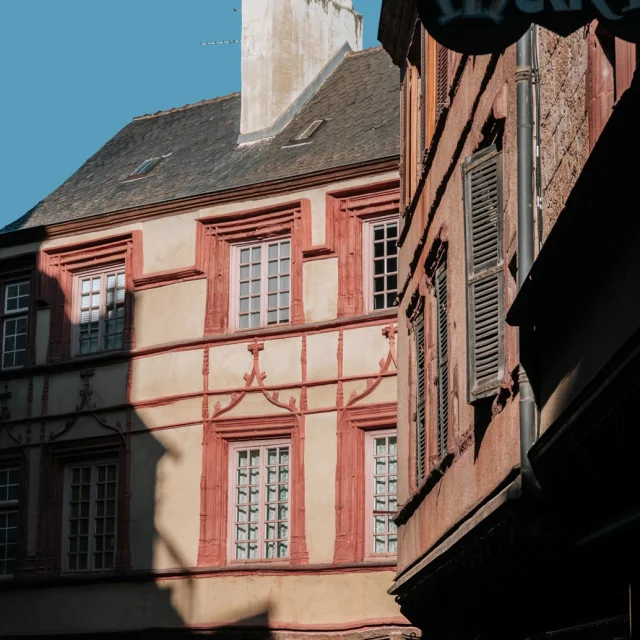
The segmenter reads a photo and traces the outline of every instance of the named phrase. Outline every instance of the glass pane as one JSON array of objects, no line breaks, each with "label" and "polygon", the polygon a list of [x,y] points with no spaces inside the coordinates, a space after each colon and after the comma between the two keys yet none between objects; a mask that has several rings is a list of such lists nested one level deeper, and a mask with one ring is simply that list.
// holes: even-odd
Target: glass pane
[{"label": "glass pane", "polygon": [[289,257],[290,253],[290,243],[291,242],[287,241],[286,242],[282,242],[280,246],[280,256],[283,257]]},{"label": "glass pane", "polygon": [[277,244],[270,244],[268,250],[268,258],[271,260],[278,258],[278,253],[279,249]]},{"label": "glass pane", "polygon": [[249,262],[250,253],[250,249],[246,248],[247,249],[242,249],[240,252],[240,262],[241,264],[245,264]]}]

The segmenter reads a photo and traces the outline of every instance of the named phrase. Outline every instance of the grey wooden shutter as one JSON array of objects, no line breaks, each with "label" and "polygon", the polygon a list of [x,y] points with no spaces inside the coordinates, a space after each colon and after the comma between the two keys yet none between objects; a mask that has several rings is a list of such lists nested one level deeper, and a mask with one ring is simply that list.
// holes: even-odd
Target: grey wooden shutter
[{"label": "grey wooden shutter", "polygon": [[418,485],[422,483],[425,477],[426,461],[426,410],[425,406],[426,400],[425,395],[426,389],[425,374],[425,346],[424,323],[424,308],[422,308],[418,316],[414,322],[414,333],[416,360],[416,410],[415,414],[416,434],[416,477]]},{"label": "grey wooden shutter", "polygon": [[448,451],[448,396],[449,392],[448,365],[448,326],[447,303],[447,275],[446,262],[444,262],[436,269],[435,286],[437,314],[436,322],[437,378],[436,382],[437,396],[437,446],[438,458],[442,458]]},{"label": "grey wooden shutter", "polygon": [[503,194],[502,175],[502,154],[493,146],[468,158],[463,165],[467,282],[468,391],[470,401],[489,396],[500,386],[504,373],[504,288],[502,226]]},{"label": "grey wooden shutter", "polygon": [[447,102],[449,87],[449,65],[448,57],[449,53],[448,49],[438,43],[436,46],[436,121]]}]

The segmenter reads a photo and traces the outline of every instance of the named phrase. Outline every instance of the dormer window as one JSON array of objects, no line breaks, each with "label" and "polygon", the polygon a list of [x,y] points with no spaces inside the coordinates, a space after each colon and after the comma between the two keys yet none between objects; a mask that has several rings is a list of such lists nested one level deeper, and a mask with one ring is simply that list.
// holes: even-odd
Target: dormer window
[{"label": "dormer window", "polygon": [[137,179],[145,177],[152,171],[165,156],[160,156],[147,159],[138,166],[126,179],[128,181]]}]

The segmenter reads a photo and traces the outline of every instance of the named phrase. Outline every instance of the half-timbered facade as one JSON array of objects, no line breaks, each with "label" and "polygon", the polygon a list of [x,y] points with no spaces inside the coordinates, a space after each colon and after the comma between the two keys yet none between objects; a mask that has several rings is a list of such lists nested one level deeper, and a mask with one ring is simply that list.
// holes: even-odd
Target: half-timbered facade
[{"label": "half-timbered facade", "polygon": [[[255,21],[266,5],[245,0],[243,7],[243,92],[134,119],[50,196],[0,234],[2,321],[0,444],[0,631],[3,636],[125,632],[210,631],[271,633],[278,637],[399,637],[408,624],[387,590],[396,569],[397,533],[392,517],[397,508],[396,372],[399,102],[397,72],[383,49],[360,51],[361,19],[347,2],[275,2]],[[310,61],[290,56],[296,39],[322,38],[322,54],[310,46]],[[268,106],[253,104],[257,79],[265,91],[285,91]],[[280,25],[268,55],[257,44]],[[297,63],[281,67],[282,54]]]}]

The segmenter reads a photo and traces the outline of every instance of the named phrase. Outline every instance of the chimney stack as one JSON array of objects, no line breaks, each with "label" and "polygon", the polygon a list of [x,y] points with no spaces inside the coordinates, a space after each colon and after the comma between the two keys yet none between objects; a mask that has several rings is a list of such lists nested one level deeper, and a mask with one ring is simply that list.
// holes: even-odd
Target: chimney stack
[{"label": "chimney stack", "polygon": [[282,130],[295,114],[338,65],[348,51],[362,49],[362,16],[353,10],[353,0],[242,0],[242,66],[241,133],[238,143],[246,143],[272,137]]}]

